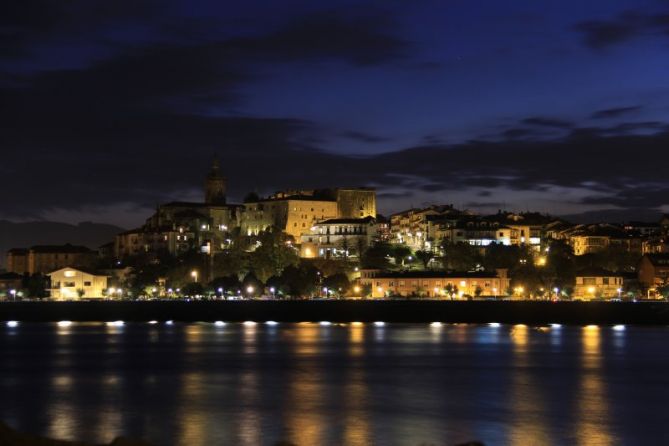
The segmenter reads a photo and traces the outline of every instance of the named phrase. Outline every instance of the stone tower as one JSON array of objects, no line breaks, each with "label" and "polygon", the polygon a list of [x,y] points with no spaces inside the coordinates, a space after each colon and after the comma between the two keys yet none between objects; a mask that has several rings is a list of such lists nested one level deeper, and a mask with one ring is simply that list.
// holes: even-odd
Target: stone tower
[{"label": "stone tower", "polygon": [[220,175],[220,167],[218,157],[214,157],[211,169],[206,179],[205,188],[205,204],[218,205],[226,203],[226,188],[227,182],[225,178]]}]

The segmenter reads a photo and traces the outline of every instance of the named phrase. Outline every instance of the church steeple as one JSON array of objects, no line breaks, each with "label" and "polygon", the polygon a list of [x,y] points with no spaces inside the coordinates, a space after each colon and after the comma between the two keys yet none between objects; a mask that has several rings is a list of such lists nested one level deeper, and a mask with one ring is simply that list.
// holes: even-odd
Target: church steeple
[{"label": "church steeple", "polygon": [[214,205],[226,203],[226,190],[227,182],[225,178],[221,176],[219,159],[216,155],[213,160],[211,169],[206,179],[205,188],[205,203]]}]

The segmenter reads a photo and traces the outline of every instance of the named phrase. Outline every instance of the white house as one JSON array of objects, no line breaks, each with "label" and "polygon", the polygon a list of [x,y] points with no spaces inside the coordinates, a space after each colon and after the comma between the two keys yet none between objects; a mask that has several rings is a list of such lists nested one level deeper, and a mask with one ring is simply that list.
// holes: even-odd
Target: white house
[{"label": "white house", "polygon": [[58,300],[73,300],[93,298],[104,298],[108,284],[108,277],[104,275],[98,275],[93,273],[70,267],[59,269],[48,274],[51,283],[50,292],[51,299]]}]

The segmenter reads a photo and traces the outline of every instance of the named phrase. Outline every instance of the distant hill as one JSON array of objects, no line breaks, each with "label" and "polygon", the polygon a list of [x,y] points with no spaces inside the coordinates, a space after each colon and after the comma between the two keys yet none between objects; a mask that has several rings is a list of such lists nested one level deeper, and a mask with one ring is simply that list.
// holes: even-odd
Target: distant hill
[{"label": "distant hill", "polygon": [[63,244],[68,243],[87,246],[92,249],[97,249],[100,245],[114,240],[115,235],[125,230],[113,225],[87,222],[83,222],[76,225],[56,222],[40,221],[16,223],[0,219],[0,267],[4,267],[6,251],[12,248],[27,248],[34,245],[45,244]]}]

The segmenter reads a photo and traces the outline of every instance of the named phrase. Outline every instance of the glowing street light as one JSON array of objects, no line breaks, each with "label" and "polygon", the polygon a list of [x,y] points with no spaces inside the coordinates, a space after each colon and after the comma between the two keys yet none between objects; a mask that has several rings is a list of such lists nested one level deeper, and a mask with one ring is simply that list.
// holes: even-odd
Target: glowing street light
[{"label": "glowing street light", "polygon": [[252,296],[255,290],[253,286],[249,285],[248,287],[247,285],[246,291],[249,296]]},{"label": "glowing street light", "polygon": [[194,282],[197,282],[198,280],[198,274],[197,270],[193,270],[191,273],[191,277],[192,277]]}]

